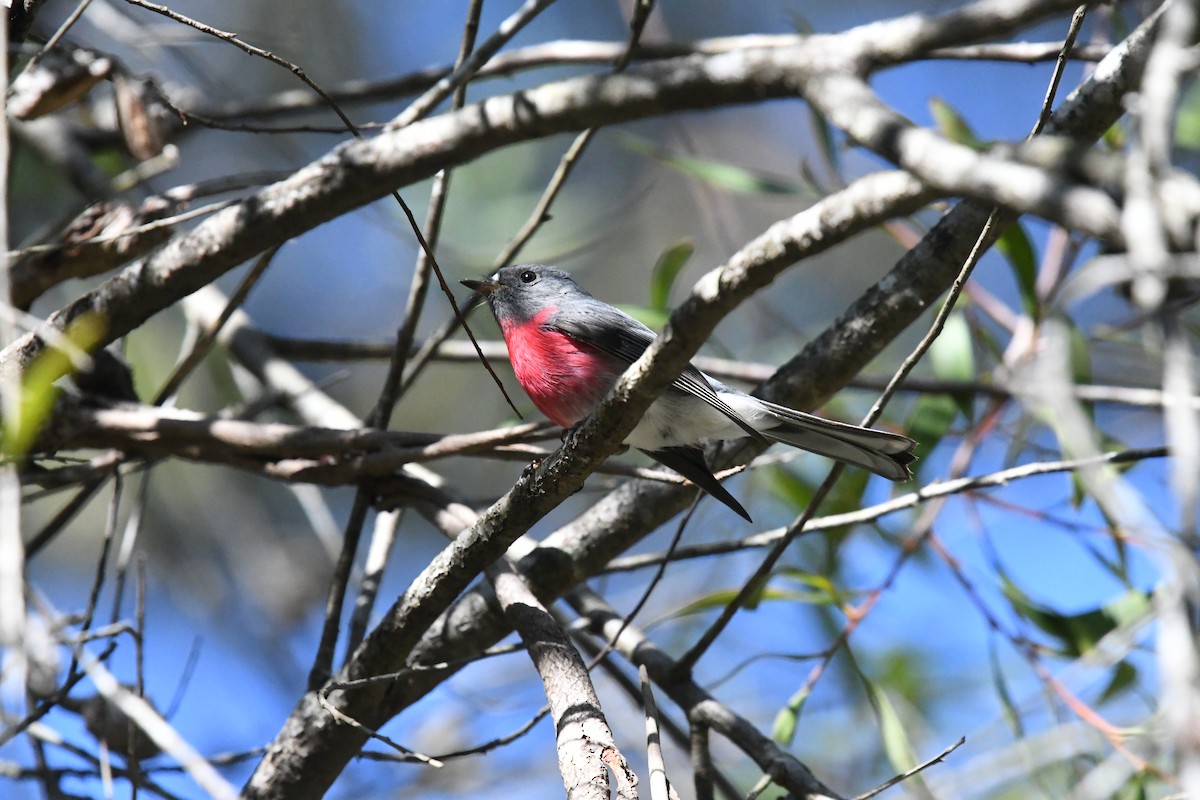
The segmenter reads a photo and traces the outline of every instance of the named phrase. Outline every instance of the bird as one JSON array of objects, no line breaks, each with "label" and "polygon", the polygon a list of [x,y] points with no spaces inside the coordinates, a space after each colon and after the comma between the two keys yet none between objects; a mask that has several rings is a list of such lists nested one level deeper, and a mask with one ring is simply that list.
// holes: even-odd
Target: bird
[{"label": "bird", "polygon": [[[461,280],[463,285],[484,297],[499,324],[517,380],[540,412],[565,430],[576,426],[602,401],[620,376],[657,337],[654,331],[623,311],[592,296],[561,269],[536,263],[505,266],[483,280]],[[782,443],[863,468],[896,482],[910,479],[915,442],[903,435],[834,421],[760,399],[728,386],[689,364],[649,408],[624,442],[677,472],[748,521],[753,521],[748,512],[714,475],[706,461],[703,446],[708,442],[748,437]]]}]

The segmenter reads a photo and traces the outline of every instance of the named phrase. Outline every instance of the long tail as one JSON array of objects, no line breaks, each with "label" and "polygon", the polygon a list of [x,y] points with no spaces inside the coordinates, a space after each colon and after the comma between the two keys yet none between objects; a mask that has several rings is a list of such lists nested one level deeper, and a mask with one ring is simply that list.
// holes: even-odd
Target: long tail
[{"label": "long tail", "polygon": [[916,460],[912,452],[916,444],[912,439],[896,434],[834,421],[759,400],[782,423],[776,427],[760,430],[768,438],[863,468],[894,481],[908,480],[913,476],[907,465]]}]

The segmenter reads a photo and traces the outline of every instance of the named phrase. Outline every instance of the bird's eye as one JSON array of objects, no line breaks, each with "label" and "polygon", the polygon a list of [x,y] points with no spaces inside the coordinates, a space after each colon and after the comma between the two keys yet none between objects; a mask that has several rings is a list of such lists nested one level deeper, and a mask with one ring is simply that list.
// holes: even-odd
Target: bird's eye
[{"label": "bird's eye", "polygon": [[525,284],[531,284],[537,280],[537,274],[531,270],[526,270],[520,273],[519,278],[520,281]]}]

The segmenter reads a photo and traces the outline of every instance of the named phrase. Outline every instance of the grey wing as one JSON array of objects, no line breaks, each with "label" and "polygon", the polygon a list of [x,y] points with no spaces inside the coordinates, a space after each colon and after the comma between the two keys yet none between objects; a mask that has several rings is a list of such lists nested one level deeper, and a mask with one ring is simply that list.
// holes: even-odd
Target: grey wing
[{"label": "grey wing", "polygon": [[[650,328],[616,308],[595,301],[572,309],[579,311],[577,318],[564,319],[557,313],[546,323],[548,327],[630,364],[640,357],[657,336]],[[725,415],[752,437],[760,440],[765,438],[721,399],[707,377],[693,365],[689,364],[672,383],[672,387],[702,400]]]}]

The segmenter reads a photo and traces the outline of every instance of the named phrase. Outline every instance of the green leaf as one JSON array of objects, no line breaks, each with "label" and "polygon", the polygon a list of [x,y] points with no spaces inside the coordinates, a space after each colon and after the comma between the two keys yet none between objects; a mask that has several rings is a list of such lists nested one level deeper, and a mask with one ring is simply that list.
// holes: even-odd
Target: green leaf
[{"label": "green leaf", "polygon": [[[764,601],[788,601],[810,603],[823,603],[826,599],[817,592],[800,592],[767,587],[749,598],[744,607],[748,610],[754,610]],[[733,601],[739,592],[740,588],[715,591],[689,603],[677,611],[673,612],[672,616],[684,616],[715,608],[723,608]]]},{"label": "green leaf", "polygon": [[806,596],[814,599],[809,602],[814,602],[824,605],[835,605],[840,606],[844,604],[845,598],[843,594],[828,576],[805,571],[791,567],[785,567],[780,569],[774,574],[795,581],[807,587],[811,590]]},{"label": "green leaf", "polygon": [[1077,511],[1081,509],[1088,496],[1088,489],[1079,472],[1073,471],[1070,473],[1071,493],[1069,501],[1073,510]]},{"label": "green leaf", "polygon": [[758,171],[724,162],[701,158],[671,151],[657,146],[647,140],[623,134],[617,141],[628,149],[653,159],[678,171],[697,178],[714,186],[742,193],[798,195],[808,197],[815,197],[819,194],[811,187],[796,181],[790,181]]},{"label": "green leaf", "polygon": [[914,767],[916,763],[905,729],[893,705],[884,691],[872,683],[868,683],[872,704],[876,711],[880,724],[880,731],[886,755],[893,769],[898,773],[906,772]]},{"label": "green leaf", "polygon": [[950,381],[969,381],[975,378],[975,366],[971,330],[964,313],[960,311],[954,311],[949,316],[942,331],[930,347],[930,362],[935,376],[940,379]]},{"label": "green leaf", "polygon": [[1151,777],[1149,770],[1140,770],[1132,775],[1126,783],[1117,789],[1113,796],[1113,800],[1148,800],[1148,787]]},{"label": "green leaf", "polygon": [[811,501],[815,490],[812,484],[794,470],[784,465],[772,465],[765,468],[761,473],[766,476],[769,481],[771,493],[794,509],[804,508]]},{"label": "green leaf", "polygon": [[1040,318],[1040,305],[1036,289],[1037,269],[1036,254],[1026,232],[1020,222],[1014,222],[997,240],[996,247],[1008,262],[1011,267],[1018,286],[1026,313],[1035,320]]},{"label": "green leaf", "polygon": [[907,418],[903,428],[907,435],[918,443],[914,451],[919,463],[925,460],[948,432],[959,413],[959,406],[952,397],[944,394],[924,394],[917,400]]},{"label": "green leaf", "polygon": [[1175,141],[1179,146],[1194,150],[1200,149],[1200,84],[1193,83],[1184,96],[1176,116],[1175,131]]},{"label": "green leaf", "polygon": [[1100,141],[1112,151],[1117,152],[1123,151],[1128,143],[1128,133],[1122,122],[1118,121],[1109,127],[1103,135]]},{"label": "green leaf", "polygon": [[934,97],[929,102],[931,115],[937,129],[949,140],[977,150],[986,149],[987,144],[976,136],[971,127],[957,111],[942,99]]},{"label": "green leaf", "polygon": [[1070,357],[1070,365],[1073,379],[1076,384],[1090,383],[1092,378],[1091,353],[1087,336],[1074,324],[1068,321]]},{"label": "green leaf", "polygon": [[[804,509],[811,501],[815,490],[813,485],[797,470],[785,465],[772,465],[764,470],[770,482],[770,490],[774,496],[794,510]],[[872,474],[864,470],[846,470],[827,497],[821,508],[822,514],[844,513],[862,508],[862,499]]]},{"label": "green leaf", "polygon": [[[945,381],[964,382],[975,380],[976,372],[973,345],[973,337],[964,312],[955,311],[947,318],[944,328],[932,345],[929,352],[930,362],[935,377]],[[970,392],[951,396],[958,410],[969,420],[973,419],[974,399]]]},{"label": "green leaf", "polygon": [[834,127],[829,122],[827,118],[817,109],[810,105],[808,109],[809,116],[815,136],[816,142],[829,170],[836,175],[840,175],[842,165]]},{"label": "green leaf", "polygon": [[1033,601],[1010,580],[1002,575],[1002,590],[1016,611],[1058,642],[1059,648],[1063,655],[1070,657],[1078,657],[1092,650],[1103,637],[1120,627],[1130,625],[1150,613],[1150,598],[1146,593],[1136,589],[1131,589],[1101,607],[1084,612],[1068,615]]},{"label": "green leaf", "polygon": [[773,725],[771,736],[773,740],[785,745],[790,745],[794,739],[796,729],[799,717],[810,694],[806,689],[802,688],[792,695],[787,704],[777,712]]},{"label": "green leaf", "polygon": [[[54,408],[59,392],[55,382],[61,376],[71,372],[71,360],[63,349],[48,344],[23,373],[17,414],[3,420],[3,433],[0,439],[0,452],[9,457],[20,456],[28,452]],[[87,312],[72,320],[62,335],[78,349],[87,352],[95,348],[101,340],[107,327],[105,318],[93,312]]]},{"label": "green leaf", "polygon": [[1022,720],[1007,685],[995,646],[994,641],[989,641],[989,659],[993,685],[1000,701],[1004,716],[1015,734],[1018,738],[1024,735]]},{"label": "green leaf", "polygon": [[675,280],[694,252],[694,244],[689,240],[684,240],[664,251],[659,257],[651,275],[650,296],[650,307],[657,312],[669,312],[669,300],[670,292]]},{"label": "green leaf", "polygon": [[1138,677],[1137,669],[1127,661],[1121,661],[1115,665],[1113,672],[1099,699],[1100,703],[1108,701],[1135,685]]},{"label": "green leaf", "polygon": [[650,307],[619,304],[618,308],[654,330],[662,330],[669,318],[669,311]]},{"label": "green leaf", "polygon": [[872,474],[862,469],[845,470],[827,496],[826,500],[821,509],[822,515],[829,514],[848,513],[862,508],[864,504],[862,500]]}]

